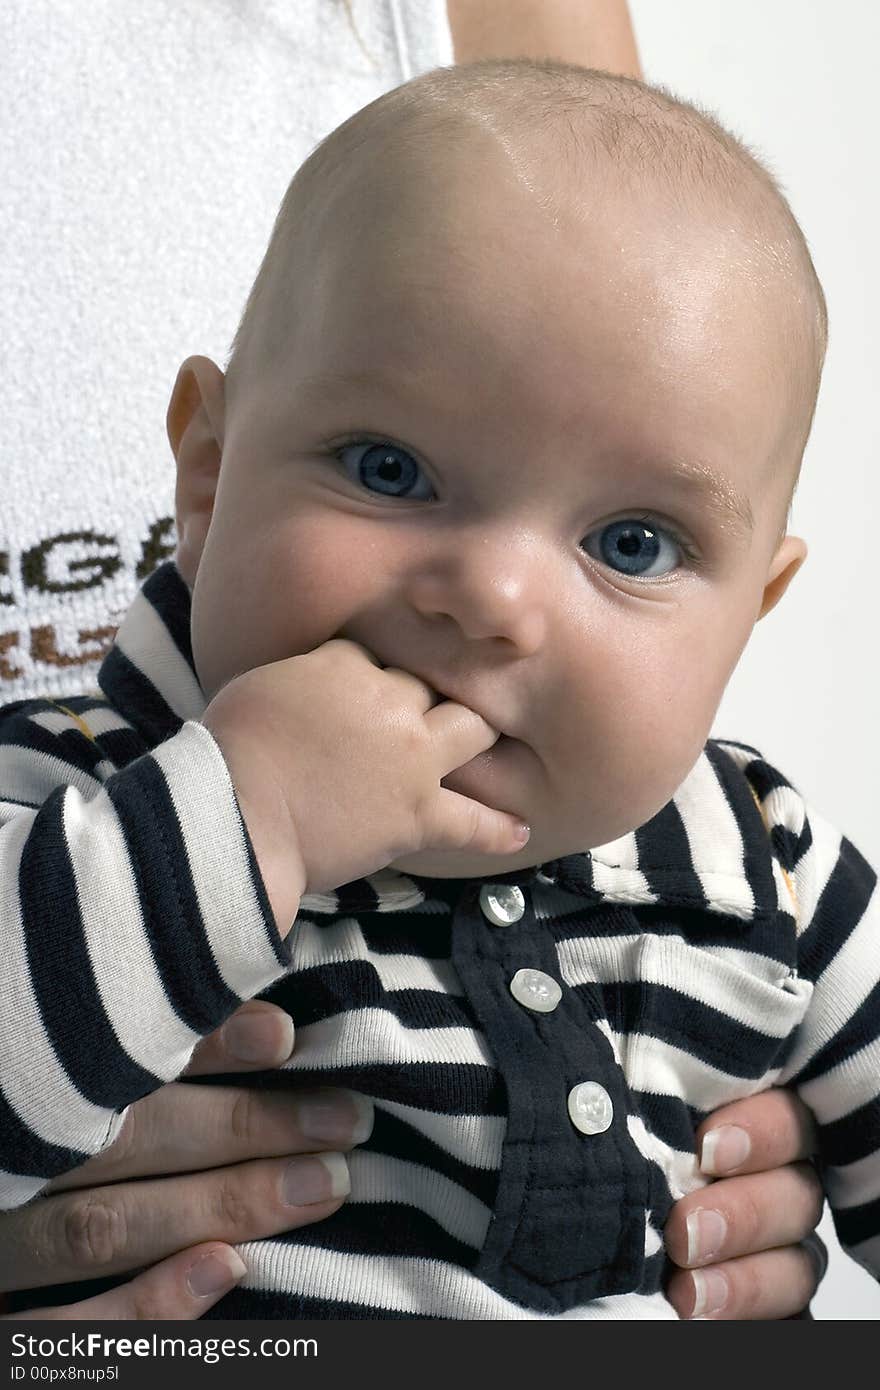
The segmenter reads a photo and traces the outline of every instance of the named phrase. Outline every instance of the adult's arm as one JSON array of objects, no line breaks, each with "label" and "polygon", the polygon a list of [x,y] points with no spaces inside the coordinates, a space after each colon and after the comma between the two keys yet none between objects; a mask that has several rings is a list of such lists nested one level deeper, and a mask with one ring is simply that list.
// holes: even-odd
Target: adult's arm
[{"label": "adult's arm", "polygon": [[456,62],[463,63],[484,58],[512,58],[521,57],[552,58],[637,78],[642,76],[634,34],[626,0],[446,0]]}]

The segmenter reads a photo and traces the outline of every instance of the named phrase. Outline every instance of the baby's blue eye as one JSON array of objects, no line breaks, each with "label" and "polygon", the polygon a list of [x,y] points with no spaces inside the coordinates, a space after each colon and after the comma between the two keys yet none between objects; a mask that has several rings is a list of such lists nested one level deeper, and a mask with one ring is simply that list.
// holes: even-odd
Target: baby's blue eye
[{"label": "baby's blue eye", "polygon": [[657,577],[669,573],[677,567],[681,559],[682,547],[673,533],[655,526],[651,519],[626,518],[608,524],[585,538],[584,547],[590,555],[623,574],[638,577]]},{"label": "baby's blue eye", "polygon": [[[666,575],[678,567],[684,554],[691,555],[687,545],[669,528],[657,526],[650,516],[627,518],[610,523],[587,535],[582,544],[589,554],[618,572],[632,577],[657,577]],[[390,442],[361,440],[341,445],[334,451],[352,482],[382,496],[429,501],[435,495],[420,466],[408,451]]]},{"label": "baby's blue eye", "polygon": [[389,443],[372,443],[366,441],[341,446],[338,455],[351,479],[368,489],[387,496],[425,500],[433,495],[433,491],[425,478],[419,487],[420,468],[410,454],[400,447]]}]

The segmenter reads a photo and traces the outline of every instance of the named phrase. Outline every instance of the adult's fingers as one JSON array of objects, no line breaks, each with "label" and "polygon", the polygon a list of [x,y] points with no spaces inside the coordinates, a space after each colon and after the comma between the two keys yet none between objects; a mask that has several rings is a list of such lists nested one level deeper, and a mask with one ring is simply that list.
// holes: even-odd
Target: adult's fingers
[{"label": "adult's fingers", "polygon": [[4,1320],[195,1320],[235,1286],[246,1272],[246,1266],[236,1251],[226,1245],[210,1242],[177,1253],[142,1273],[128,1283],[91,1298],[66,1306],[43,1308],[8,1315]]},{"label": "adult's fingers", "polygon": [[337,1209],[350,1189],[348,1166],[342,1153],[324,1153],[285,1159],[263,1159],[202,1173],[58,1193],[3,1216],[0,1226],[0,1289],[19,1289],[105,1276],[153,1264],[176,1249],[209,1240],[237,1243],[272,1235],[321,1220]]},{"label": "adult's fingers", "polygon": [[689,1271],[675,1270],[669,1282],[666,1293],[681,1319],[699,1318],[717,1320],[777,1320],[792,1317],[807,1307],[817,1288],[823,1272],[820,1259],[808,1243],[746,1256],[698,1270]]},{"label": "adult's fingers", "polygon": [[286,1061],[294,1049],[294,1027],[291,1018],[281,1009],[266,1001],[252,1001],[242,1006],[217,1030],[199,1043],[184,1074],[192,1075],[274,1068]]},{"label": "adult's fingers", "polygon": [[785,1090],[778,1089],[767,1091],[721,1108],[708,1117],[696,1131],[701,1170],[708,1175],[761,1172],[806,1158],[816,1152],[816,1135],[813,1117],[795,1094]]},{"label": "adult's fingers", "polygon": [[729,1105],[709,1116],[697,1132],[701,1166],[706,1173],[733,1173],[678,1201],[666,1223],[665,1240],[671,1259],[684,1268],[672,1274],[667,1293],[682,1318],[777,1319],[790,1317],[807,1306],[825,1270],[821,1247],[813,1234],[822,1212],[822,1190],[812,1165],[791,1160],[806,1158],[815,1151],[815,1130],[811,1115],[794,1095],[778,1089]]},{"label": "adult's fingers", "polygon": [[669,1257],[679,1266],[693,1268],[798,1243],[813,1232],[821,1217],[823,1196],[817,1175],[810,1163],[799,1163],[764,1173],[740,1176],[713,1183],[681,1199],[672,1210],[666,1224],[664,1237]]},{"label": "adult's fingers", "polygon": [[217,1168],[246,1160],[351,1148],[368,1138],[373,1124],[373,1105],[368,1099],[348,1090],[260,1091],[237,1087],[205,1086],[171,1083],[130,1107],[119,1135],[107,1150],[49,1184],[50,1193],[136,1178]]}]

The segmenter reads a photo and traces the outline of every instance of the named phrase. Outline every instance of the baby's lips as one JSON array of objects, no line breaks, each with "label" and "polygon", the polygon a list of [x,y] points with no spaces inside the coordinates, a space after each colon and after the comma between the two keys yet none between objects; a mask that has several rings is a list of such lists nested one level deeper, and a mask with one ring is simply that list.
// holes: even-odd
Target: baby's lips
[{"label": "baby's lips", "polygon": [[[502,809],[501,805],[485,800],[489,790],[485,778],[506,777],[515,767],[518,741],[502,735],[494,743],[442,778],[440,785],[446,789],[496,805],[496,809]],[[500,788],[495,788],[495,794],[500,796]],[[528,814],[523,819],[528,822]]]},{"label": "baby's lips", "polygon": [[459,704],[481,717],[497,735],[499,742],[502,738],[508,741],[514,741],[512,736],[505,731],[500,722],[485,713],[467,698],[450,693],[439,688],[429,680],[425,680],[425,683],[437,698],[436,703],[440,703],[448,700]]},{"label": "baby's lips", "polygon": [[412,664],[404,663],[386,662],[376,655],[376,659],[381,669],[386,669],[389,665],[398,669],[407,671],[421,681],[429,690],[434,698],[434,705],[449,701],[459,704],[477,714],[487,723],[500,739],[515,741],[515,737],[506,726],[510,721],[499,721],[488,714],[464,694],[457,694],[449,688],[447,682],[438,683],[432,676],[419,671]]}]

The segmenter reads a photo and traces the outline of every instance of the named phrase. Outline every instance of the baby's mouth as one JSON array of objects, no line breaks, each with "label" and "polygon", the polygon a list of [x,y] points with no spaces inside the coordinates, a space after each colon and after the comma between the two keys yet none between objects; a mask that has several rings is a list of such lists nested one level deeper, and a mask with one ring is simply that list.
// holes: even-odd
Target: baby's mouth
[{"label": "baby's mouth", "polygon": [[[436,698],[437,703],[449,701],[459,704],[477,714],[499,735],[492,748],[497,748],[501,745],[519,743],[516,737],[506,732],[496,720],[476,707],[466,698],[457,695],[437,685],[429,676],[421,674],[411,667],[401,665],[401,669],[405,669],[426,685]],[[388,664],[393,665],[397,663],[386,662],[382,657],[378,657],[381,666],[384,670]]]},{"label": "baby's mouth", "polygon": [[493,729],[500,735],[492,747],[497,747],[502,743],[514,743],[518,741],[511,735],[507,734],[491,716],[484,713],[466,700],[449,693],[437,687],[430,681],[425,682],[436,696],[438,702],[451,701],[459,704],[477,714]]}]

